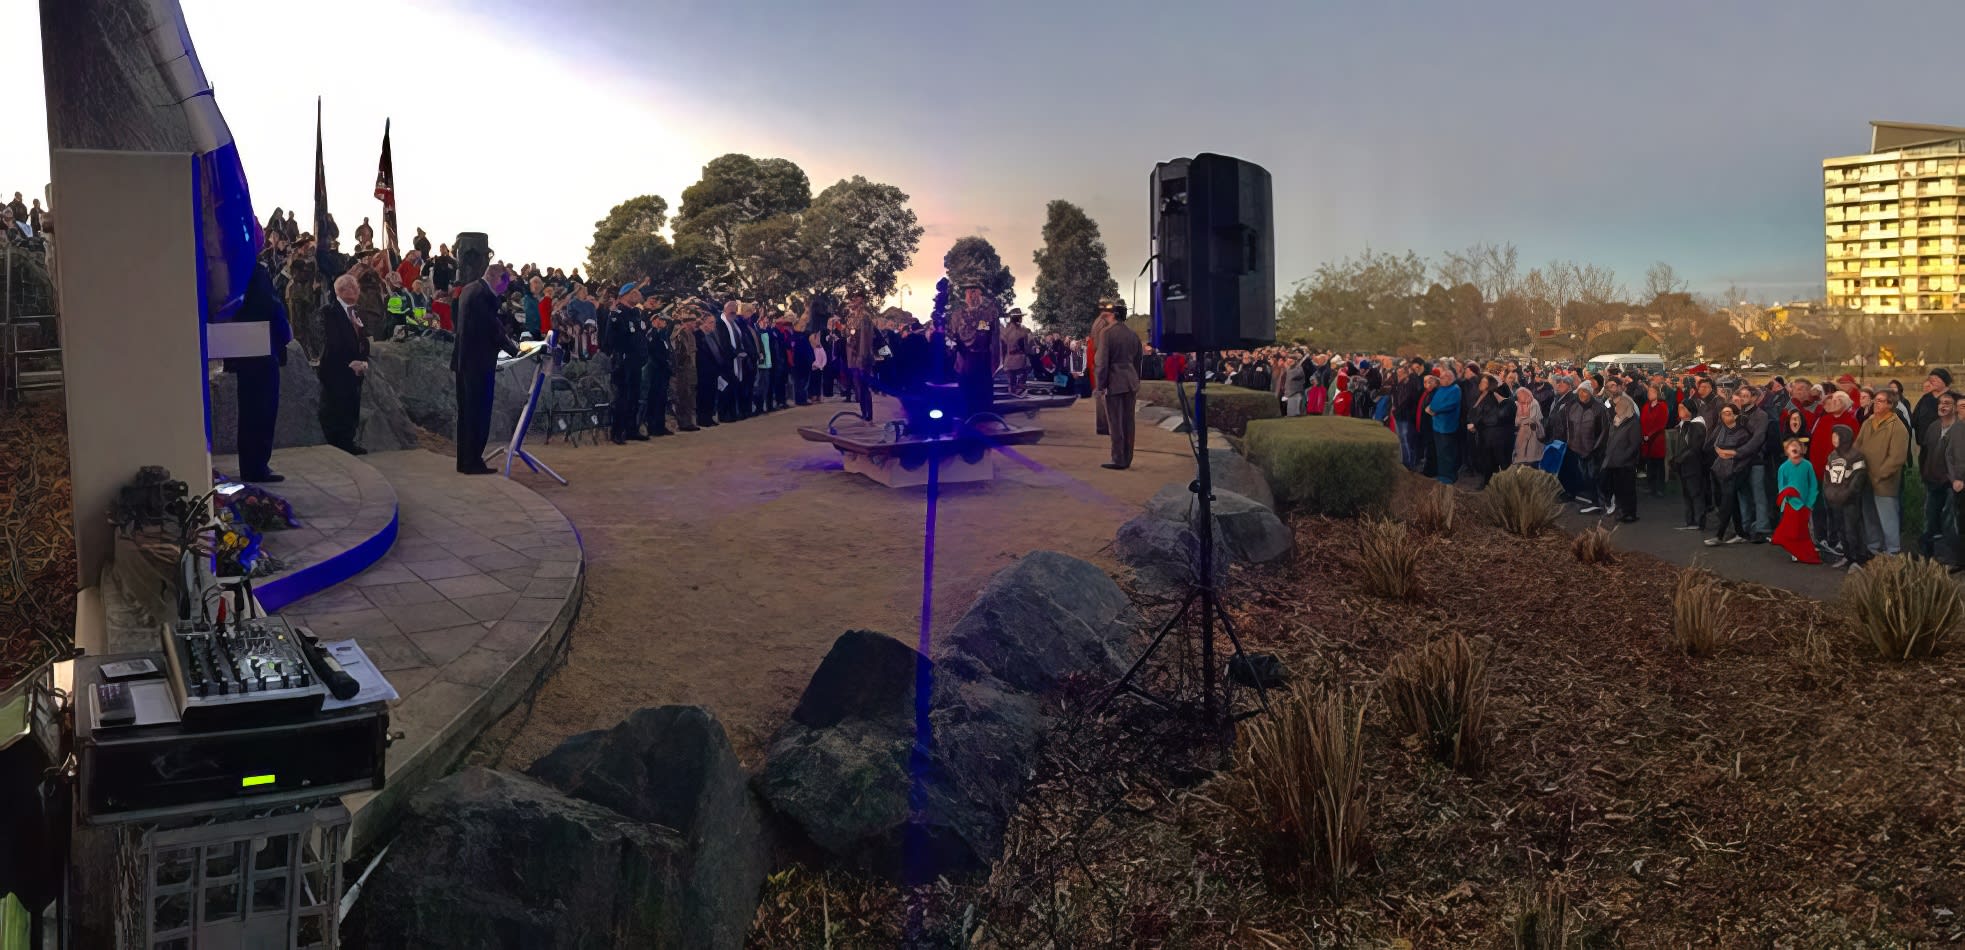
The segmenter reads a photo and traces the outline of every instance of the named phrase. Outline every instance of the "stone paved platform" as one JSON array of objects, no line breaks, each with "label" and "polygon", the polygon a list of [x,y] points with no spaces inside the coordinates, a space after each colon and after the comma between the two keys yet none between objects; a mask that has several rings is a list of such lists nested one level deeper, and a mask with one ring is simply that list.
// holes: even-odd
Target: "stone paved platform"
[{"label": "stone paved platform", "polygon": [[[277,612],[296,601],[325,590],[368,568],[388,552],[397,535],[398,499],[387,478],[378,469],[331,446],[310,446],[282,450],[276,454],[276,470],[286,478],[282,482],[259,486],[289,502],[301,527],[265,533],[261,548],[285,564],[282,571],[255,581],[254,594],[268,610]],[[214,456],[213,467],[232,478],[238,476],[237,456]]]},{"label": "stone paved platform", "polygon": [[[527,694],[566,634],[578,609],[583,581],[583,556],[577,531],[550,502],[529,488],[498,476],[457,476],[452,459],[422,449],[370,454],[359,459],[386,477],[400,504],[398,541],[384,558],[343,584],[290,605],[281,613],[326,639],[355,638],[402,696],[391,710],[391,730],[404,733],[388,750],[388,786],[379,793],[347,797],[354,819],[355,849],[362,849],[393,826],[395,809],[422,785],[448,771],[479,732]],[[274,453],[273,468],[286,471],[283,451]]]}]

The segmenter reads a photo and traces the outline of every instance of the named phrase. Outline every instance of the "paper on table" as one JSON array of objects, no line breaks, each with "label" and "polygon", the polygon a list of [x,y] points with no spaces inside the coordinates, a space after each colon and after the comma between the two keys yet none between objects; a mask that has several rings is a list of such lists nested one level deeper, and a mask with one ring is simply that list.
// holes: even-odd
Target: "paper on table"
[{"label": "paper on table", "polygon": [[322,710],[333,710],[382,701],[394,701],[399,699],[399,694],[369,659],[356,640],[322,642],[321,646],[359,685],[359,690],[354,696],[344,700],[328,697],[323,703]]}]

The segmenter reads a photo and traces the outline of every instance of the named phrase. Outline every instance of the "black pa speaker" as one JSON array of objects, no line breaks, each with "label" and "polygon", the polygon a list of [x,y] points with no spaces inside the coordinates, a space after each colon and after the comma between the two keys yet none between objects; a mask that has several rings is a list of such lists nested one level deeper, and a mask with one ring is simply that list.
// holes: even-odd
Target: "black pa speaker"
[{"label": "black pa speaker", "polygon": [[459,287],[482,278],[490,263],[490,252],[487,235],[482,232],[462,232],[457,237],[454,247],[454,254],[458,263],[456,282]]},{"label": "black pa speaker", "polygon": [[1164,352],[1195,352],[1263,346],[1275,342],[1275,294],[1271,175],[1258,164],[1206,152],[1193,158],[1161,163],[1150,177],[1152,234],[1156,254],[1152,297],[1154,346]]}]

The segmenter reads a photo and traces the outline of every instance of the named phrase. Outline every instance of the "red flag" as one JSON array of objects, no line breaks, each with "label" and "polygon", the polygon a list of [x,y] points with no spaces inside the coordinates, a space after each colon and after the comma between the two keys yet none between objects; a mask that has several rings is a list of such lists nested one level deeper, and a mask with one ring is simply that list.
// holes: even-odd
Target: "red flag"
[{"label": "red flag", "polygon": [[389,126],[389,120],[385,119],[385,129],[374,196],[384,204],[383,218],[385,233],[385,247],[390,253],[391,261],[399,259],[399,247]]}]

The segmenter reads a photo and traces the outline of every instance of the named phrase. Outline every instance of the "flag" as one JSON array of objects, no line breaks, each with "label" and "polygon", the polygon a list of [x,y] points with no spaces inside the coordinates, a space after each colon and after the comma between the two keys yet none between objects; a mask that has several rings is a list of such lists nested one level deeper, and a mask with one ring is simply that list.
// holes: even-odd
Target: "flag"
[{"label": "flag", "polygon": [[328,210],[327,187],[325,181],[321,110],[321,101],[317,96],[317,121],[316,166],[313,223],[313,231],[316,242],[316,256],[323,289],[329,288],[338,273],[334,265],[333,241],[338,238],[338,229],[334,227]]},{"label": "flag", "polygon": [[385,246],[392,262],[400,260],[395,199],[393,189],[393,173],[389,126],[389,120],[385,119],[385,129],[374,196],[384,204],[383,219],[385,234]]}]

